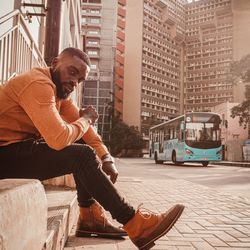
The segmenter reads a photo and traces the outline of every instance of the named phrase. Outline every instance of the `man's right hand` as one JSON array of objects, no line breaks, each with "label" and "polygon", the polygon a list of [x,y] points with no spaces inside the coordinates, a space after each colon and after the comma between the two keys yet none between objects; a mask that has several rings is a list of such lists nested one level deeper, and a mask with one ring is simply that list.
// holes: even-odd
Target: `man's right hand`
[{"label": "man's right hand", "polygon": [[96,110],[93,106],[88,106],[88,107],[84,109],[80,109],[79,112],[80,117],[83,117],[89,120],[92,125],[95,123],[98,118],[99,115],[98,114]]}]

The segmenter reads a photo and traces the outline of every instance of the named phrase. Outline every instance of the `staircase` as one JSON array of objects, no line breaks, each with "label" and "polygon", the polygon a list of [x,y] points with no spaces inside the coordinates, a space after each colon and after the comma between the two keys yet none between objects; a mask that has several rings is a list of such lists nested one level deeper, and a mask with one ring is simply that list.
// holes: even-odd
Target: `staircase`
[{"label": "staircase", "polygon": [[[18,10],[15,10],[0,18],[0,89],[4,82],[17,75],[34,67],[46,67],[46,64],[30,32],[22,15]],[[63,249],[69,233],[78,216],[78,208],[76,196],[76,192],[69,188],[60,187],[45,185],[45,189],[48,205],[47,230],[47,237],[42,250],[59,250]],[[11,192],[11,196],[17,203],[17,208],[13,207],[11,209],[15,210],[19,207],[26,206],[26,202],[25,199],[18,199],[18,193],[16,190],[16,186],[20,185],[19,190],[25,190],[23,186],[19,184],[20,180],[14,180],[8,187]],[[11,225],[11,229],[7,226],[3,229],[0,228],[0,235],[4,235],[4,231],[15,230],[15,227],[23,221],[16,223],[14,220],[7,225]],[[29,218],[30,214],[23,214],[20,220],[24,221]],[[24,242],[24,240],[21,235],[18,235],[16,240]],[[7,209],[9,200],[6,199],[3,204]],[[35,226],[37,231],[42,230],[37,222]],[[0,196],[4,189],[1,189],[1,184],[5,180],[0,180]],[[11,238],[6,238],[7,243],[16,239]],[[2,249],[2,239],[0,238],[0,249]],[[0,223],[10,219],[5,217]],[[26,197],[29,197],[30,193],[26,192]],[[39,198],[34,202],[37,203]],[[12,194],[14,191],[14,199]],[[19,211],[13,211],[14,213]]]},{"label": "staircase", "polygon": [[0,85],[9,79],[14,76],[30,69],[33,67],[40,66],[45,67],[46,64],[28,28],[22,15],[19,10],[15,10],[11,12],[0,18]]},{"label": "staircase", "polygon": [[44,246],[43,250],[61,250],[63,249],[69,234],[78,217],[79,210],[75,191],[69,188],[64,187],[46,186],[45,185],[45,189],[48,203],[48,208],[47,231],[47,239]]}]

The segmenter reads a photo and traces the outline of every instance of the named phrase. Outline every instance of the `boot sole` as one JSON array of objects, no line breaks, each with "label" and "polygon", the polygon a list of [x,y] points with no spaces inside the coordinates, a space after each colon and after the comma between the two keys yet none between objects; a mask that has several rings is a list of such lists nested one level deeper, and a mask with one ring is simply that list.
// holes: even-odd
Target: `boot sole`
[{"label": "boot sole", "polygon": [[121,238],[127,236],[127,233],[126,232],[117,234],[111,233],[107,233],[93,232],[78,230],[77,230],[75,234],[76,237],[93,237],[108,238],[112,239],[113,237],[114,239]]},{"label": "boot sole", "polygon": [[135,241],[135,245],[140,249],[138,250],[148,250],[152,248],[155,244],[154,242],[158,239],[165,235],[166,233],[170,231],[170,230],[181,215],[184,209],[184,206],[182,205],[176,205],[171,212],[173,213],[175,209],[176,211],[177,209],[176,214],[171,222],[165,229],[165,225],[167,221],[163,221],[161,225],[161,229],[159,233],[156,235],[151,237],[153,238],[148,241],[148,242],[141,245],[142,244],[138,242],[136,243]]}]

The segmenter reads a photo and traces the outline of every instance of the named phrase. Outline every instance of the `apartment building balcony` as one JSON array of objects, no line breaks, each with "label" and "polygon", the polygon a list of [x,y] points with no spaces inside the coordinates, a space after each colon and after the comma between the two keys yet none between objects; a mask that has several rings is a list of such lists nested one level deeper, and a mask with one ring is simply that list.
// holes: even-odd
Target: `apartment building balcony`
[{"label": "apartment building balcony", "polygon": [[171,14],[170,10],[166,7],[167,8],[164,8],[162,15],[162,21],[165,23],[170,25],[171,26],[176,24],[176,20],[175,19]]},{"label": "apartment building balcony", "polygon": [[211,20],[209,20],[204,22],[199,25],[202,30],[207,29],[211,29],[216,28],[216,19],[215,18]]},{"label": "apartment building balcony", "polygon": [[189,36],[187,35],[185,38],[186,42],[189,42],[187,43],[192,42],[201,42],[201,39],[200,34],[198,34]]},{"label": "apartment building balcony", "polygon": [[126,10],[120,7],[118,7],[118,15],[125,18],[126,14]]},{"label": "apartment building balcony", "polygon": [[93,2],[82,1],[82,5],[84,6],[93,7],[99,6],[97,7],[102,7],[102,5],[101,1],[97,1]]},{"label": "apartment building balcony", "polygon": [[115,85],[116,85],[122,89],[123,89],[123,86],[124,80],[117,77],[115,79]]},{"label": "apartment building balcony", "polygon": [[123,65],[124,65],[124,57],[118,54],[116,56],[116,61]]},{"label": "apartment building balcony", "polygon": [[125,33],[123,32],[118,30],[117,33],[117,38],[122,40],[123,42],[125,39]]},{"label": "apartment building balcony", "polygon": [[117,44],[117,48],[116,46],[117,50],[118,50],[122,53],[126,52],[125,51],[125,47],[124,44],[118,42]]},{"label": "apartment building balcony", "polygon": [[87,49],[90,48],[90,49],[95,48],[96,49],[100,49],[100,44],[96,44],[86,43],[86,45],[85,45]]},{"label": "apartment building balcony", "polygon": [[124,68],[122,67],[118,67],[118,65],[115,69],[115,73],[120,76],[123,77],[124,77]]},{"label": "apartment building balcony", "polygon": [[86,32],[82,32],[81,35],[85,35],[87,39],[88,38],[96,38],[100,39],[101,38],[101,34],[99,33],[91,33],[87,32],[86,34]]},{"label": "apartment building balcony", "polygon": [[123,91],[115,91],[115,97],[121,101],[123,100]]},{"label": "apartment building balcony", "polygon": [[167,6],[167,4],[165,0],[153,0],[153,4],[154,4],[159,7],[162,8],[168,7]]},{"label": "apartment building balcony", "polygon": [[215,12],[217,16],[232,15],[232,9],[231,5],[226,5],[228,6],[222,6],[215,9]]},{"label": "apartment building balcony", "polygon": [[101,26],[101,23],[97,23],[85,22],[86,23],[82,23],[82,27],[83,25],[84,29],[88,29],[88,27],[95,28],[99,28],[100,30]]},{"label": "apartment building balcony", "polygon": [[117,22],[117,26],[122,29],[125,29],[125,21],[124,21],[120,19],[118,19]]},{"label": "apartment building balcony", "polygon": [[88,54],[88,55],[90,59],[91,61],[91,59],[96,60],[100,60],[100,55],[98,54]]},{"label": "apartment building balcony", "polygon": [[176,42],[180,43],[185,41],[185,34],[182,34],[178,32],[177,31],[174,37],[173,37],[176,41]]},{"label": "apartment building balcony", "polygon": [[89,11],[80,13],[82,14],[82,17],[86,17],[86,18],[90,17],[94,17],[101,18],[102,16],[101,12],[91,12],[91,10]]},{"label": "apartment building balcony", "polygon": [[115,110],[116,110],[121,113],[123,113],[123,103],[119,101],[116,99],[115,102],[115,106],[114,104]]},{"label": "apartment building balcony", "polygon": [[119,5],[125,6],[126,4],[126,0],[118,0],[118,4],[121,4]]}]

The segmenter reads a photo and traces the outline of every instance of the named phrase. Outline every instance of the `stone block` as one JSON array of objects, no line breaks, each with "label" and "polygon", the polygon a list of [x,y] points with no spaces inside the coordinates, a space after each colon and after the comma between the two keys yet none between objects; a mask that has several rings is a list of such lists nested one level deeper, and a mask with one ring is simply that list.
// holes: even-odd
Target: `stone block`
[{"label": "stone block", "polygon": [[0,181],[0,246],[1,249],[15,250],[19,249],[20,250],[38,250],[42,249],[46,240],[47,228],[47,201],[43,185],[38,180],[16,179],[4,179]]}]

